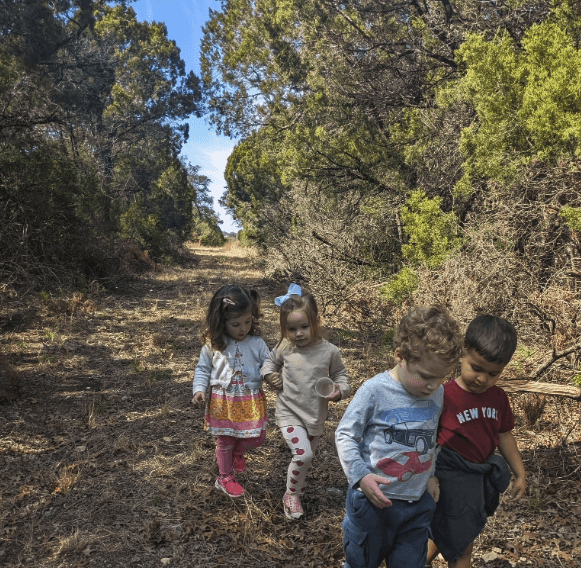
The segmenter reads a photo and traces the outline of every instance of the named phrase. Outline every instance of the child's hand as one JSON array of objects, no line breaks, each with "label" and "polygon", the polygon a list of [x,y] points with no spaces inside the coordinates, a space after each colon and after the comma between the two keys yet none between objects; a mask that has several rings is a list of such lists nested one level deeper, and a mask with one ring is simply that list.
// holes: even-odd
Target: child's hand
[{"label": "child's hand", "polygon": [[426,487],[426,490],[436,503],[439,501],[440,493],[440,487],[439,480],[435,476],[431,476],[428,480]]},{"label": "child's hand", "polygon": [[332,394],[327,397],[326,398],[330,401],[335,402],[341,400],[342,396],[339,386],[335,383],[334,385],[335,389]]},{"label": "child's hand", "polygon": [[522,497],[526,494],[526,475],[521,477],[515,477],[513,483],[511,493],[511,499],[514,500],[520,499]]},{"label": "child's hand", "polygon": [[359,485],[363,492],[374,506],[381,508],[392,506],[392,502],[382,493],[378,485],[388,485],[392,482],[390,480],[379,475],[373,474],[368,474],[360,480]]},{"label": "child's hand", "polygon": [[195,403],[197,403],[205,400],[205,393],[201,391],[199,391],[194,394],[193,401]]},{"label": "child's hand", "polygon": [[270,386],[277,390],[281,390],[283,387],[283,385],[281,373],[277,372],[274,372],[264,376],[264,378]]}]

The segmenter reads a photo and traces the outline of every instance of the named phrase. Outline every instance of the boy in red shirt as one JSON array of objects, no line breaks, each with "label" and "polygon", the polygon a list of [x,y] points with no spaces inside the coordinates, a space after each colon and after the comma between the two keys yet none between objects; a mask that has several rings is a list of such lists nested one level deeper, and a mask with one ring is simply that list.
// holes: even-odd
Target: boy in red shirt
[{"label": "boy in red shirt", "polygon": [[[476,317],[469,325],[464,342],[465,354],[461,361],[461,376],[444,386],[444,404],[439,426],[438,443],[441,447],[437,461],[435,475],[440,483],[440,496],[431,526],[434,542],[429,543],[428,564],[441,552],[451,568],[469,568],[474,541],[499,503],[499,495],[509,487],[511,469],[514,476],[511,498],[518,499],[526,492],[526,475],[523,462],[512,432],[515,420],[505,391],[495,385],[516,349],[518,335],[513,325],[505,319],[488,315]],[[494,453],[497,448],[504,459]]]}]

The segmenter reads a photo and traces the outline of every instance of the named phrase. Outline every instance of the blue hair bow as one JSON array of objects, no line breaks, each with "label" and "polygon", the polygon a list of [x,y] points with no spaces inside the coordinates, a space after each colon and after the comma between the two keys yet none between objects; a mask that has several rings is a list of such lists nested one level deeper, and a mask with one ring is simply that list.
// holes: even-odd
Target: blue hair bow
[{"label": "blue hair bow", "polygon": [[302,290],[301,286],[295,283],[291,283],[288,289],[287,294],[282,296],[276,297],[274,301],[277,306],[282,306],[286,301],[290,299],[291,295],[295,295],[302,296]]}]

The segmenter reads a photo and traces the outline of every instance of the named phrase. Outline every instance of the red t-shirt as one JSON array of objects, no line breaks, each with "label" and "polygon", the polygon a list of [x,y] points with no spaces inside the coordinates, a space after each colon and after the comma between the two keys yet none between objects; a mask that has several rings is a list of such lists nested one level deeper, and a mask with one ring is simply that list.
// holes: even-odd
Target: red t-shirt
[{"label": "red t-shirt", "polygon": [[444,404],[439,426],[438,445],[452,449],[468,460],[477,463],[483,463],[498,447],[500,440],[499,434],[512,430],[514,426],[514,418],[507,395],[501,388],[494,386],[482,393],[476,394],[463,390],[454,379],[444,385]]}]

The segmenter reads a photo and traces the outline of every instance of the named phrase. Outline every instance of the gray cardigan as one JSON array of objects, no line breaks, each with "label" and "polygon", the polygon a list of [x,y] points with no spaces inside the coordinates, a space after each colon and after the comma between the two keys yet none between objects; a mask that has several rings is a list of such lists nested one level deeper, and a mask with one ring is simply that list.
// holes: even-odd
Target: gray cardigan
[{"label": "gray cardigan", "polygon": [[237,341],[225,336],[226,346],[223,352],[212,350],[210,346],[206,345],[202,348],[199,361],[195,370],[193,385],[193,393],[206,391],[208,385],[215,386],[220,386],[225,389],[229,387],[234,372],[236,361],[236,351],[238,350],[244,383],[250,390],[259,390],[262,385],[262,378],[259,370],[270,352],[262,337],[248,335],[241,341]]}]

